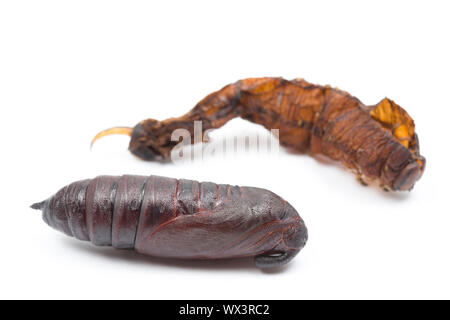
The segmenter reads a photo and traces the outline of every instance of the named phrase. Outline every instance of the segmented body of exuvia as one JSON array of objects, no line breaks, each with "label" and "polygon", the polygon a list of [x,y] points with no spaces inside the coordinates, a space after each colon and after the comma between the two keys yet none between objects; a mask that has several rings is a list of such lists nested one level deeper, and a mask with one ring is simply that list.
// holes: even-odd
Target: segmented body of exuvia
[{"label": "segmented body of exuvia", "polygon": [[410,190],[421,176],[425,167],[425,158],[420,155],[418,140],[412,118],[398,105],[386,98],[374,106],[366,106],[357,99],[346,92],[331,87],[311,84],[299,78],[289,81],[279,78],[248,78],[226,86],[220,90],[209,95],[202,100],[190,111],[182,117],[159,121],[152,119],[144,120],[133,128],[114,128],[106,130],[97,135],[94,140],[112,133],[123,133],[131,135],[130,151],[144,160],[170,160],[171,149],[179,142],[171,140],[171,134],[176,129],[183,128],[189,130],[192,136],[194,131],[194,121],[202,121],[202,131],[220,127],[233,118],[240,117],[262,125],[268,129],[279,129],[280,144],[296,151],[313,155],[323,155],[339,162],[356,173],[361,182],[367,183],[376,182],[386,190]]},{"label": "segmented body of exuvia", "polygon": [[112,176],[101,176],[94,179],[75,182],[63,188],[47,200],[33,205],[33,208],[43,210],[43,220],[52,227],[78,239],[89,241],[96,245],[133,249],[140,253],[160,257],[198,259],[215,259],[254,256],[256,265],[261,268],[278,266],[289,262],[305,245],[307,238],[307,230],[302,219],[291,205],[273,193],[263,189],[174,179],[156,176],[137,176],[125,175],[120,177]]}]

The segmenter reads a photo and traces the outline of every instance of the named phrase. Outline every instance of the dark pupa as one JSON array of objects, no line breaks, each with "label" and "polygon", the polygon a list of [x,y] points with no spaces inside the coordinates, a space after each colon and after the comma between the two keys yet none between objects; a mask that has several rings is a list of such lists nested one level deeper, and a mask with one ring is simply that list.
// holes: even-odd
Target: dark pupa
[{"label": "dark pupa", "polygon": [[100,176],[93,179],[74,182],[58,191],[55,195],[42,202],[33,204],[31,208],[42,210],[44,221],[53,228],[81,240],[90,241],[97,246],[111,246],[122,249],[133,249],[140,253],[157,257],[188,259],[212,259],[233,258],[253,256],[256,266],[260,268],[270,268],[286,264],[303,248],[307,240],[307,228],[295,209],[283,199],[268,190],[250,187],[242,187],[155,176]]}]

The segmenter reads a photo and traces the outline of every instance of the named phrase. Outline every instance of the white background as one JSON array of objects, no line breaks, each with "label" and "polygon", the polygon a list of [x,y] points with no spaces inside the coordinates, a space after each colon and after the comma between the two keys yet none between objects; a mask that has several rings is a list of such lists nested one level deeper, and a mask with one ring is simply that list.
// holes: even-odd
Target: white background
[{"label": "white background", "polygon": [[[449,4],[444,1],[375,1],[370,3],[359,1],[222,1],[1,1],[0,6],[1,207],[0,242],[0,298],[129,298],[162,299],[233,298],[237,299],[348,298],[450,298],[450,236],[448,131],[450,126],[449,95]],[[428,169],[411,193],[385,193],[374,187],[361,187],[352,174],[337,166],[323,164],[306,155],[290,154],[284,150],[273,156],[249,153],[224,158],[212,157],[202,162],[183,165],[161,164],[141,161],[127,151],[129,138],[122,136],[105,137],[89,150],[90,140],[99,130],[116,125],[134,126],[138,121],[151,117],[158,119],[182,115],[207,94],[241,78],[262,76],[302,77],[313,83],[333,85],[348,91],[367,104],[374,104],[386,96],[393,99],[414,118]],[[102,174],[126,174],[159,175],[267,188],[282,196],[298,209],[309,229],[310,238],[305,248],[290,265],[278,272],[266,273],[253,267],[251,260],[204,262],[169,261],[137,255],[132,252],[101,248],[69,238],[49,228],[29,205],[49,196],[69,182]],[[259,126],[237,119],[214,133],[211,138],[266,132]]]}]

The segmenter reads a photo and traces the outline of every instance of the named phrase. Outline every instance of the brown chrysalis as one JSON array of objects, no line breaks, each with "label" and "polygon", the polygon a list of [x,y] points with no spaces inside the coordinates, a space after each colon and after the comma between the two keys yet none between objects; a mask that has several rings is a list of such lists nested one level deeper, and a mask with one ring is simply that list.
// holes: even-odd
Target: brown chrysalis
[{"label": "brown chrysalis", "polygon": [[223,126],[228,120],[238,117],[263,125],[266,129],[279,129],[279,138],[282,145],[296,151],[313,155],[324,155],[339,162],[356,173],[360,181],[364,183],[377,182],[384,190],[410,190],[421,176],[425,167],[425,158],[420,155],[418,139],[412,118],[399,106],[387,97],[374,106],[367,106],[346,92],[335,88],[311,84],[299,78],[291,81],[280,78],[248,78],[226,86],[220,90],[209,95],[199,102],[193,109],[183,116],[160,121],[149,119],[142,121],[133,128],[113,128],[101,132],[94,138],[93,142],[99,138],[114,133],[131,135],[129,148],[132,153],[145,160],[169,160],[171,149],[179,142],[171,140],[171,134],[175,129],[182,128],[189,130],[193,134],[194,121],[202,121],[203,131]]}]

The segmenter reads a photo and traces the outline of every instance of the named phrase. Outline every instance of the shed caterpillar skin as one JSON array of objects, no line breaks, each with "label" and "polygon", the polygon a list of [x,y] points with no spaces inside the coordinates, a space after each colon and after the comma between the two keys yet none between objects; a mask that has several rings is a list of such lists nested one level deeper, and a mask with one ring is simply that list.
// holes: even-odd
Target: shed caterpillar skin
[{"label": "shed caterpillar skin", "polygon": [[362,183],[377,183],[385,190],[411,190],[424,171],[426,159],[420,155],[418,139],[412,118],[399,106],[387,98],[372,106],[366,106],[357,99],[346,92],[327,86],[313,85],[300,78],[290,81],[279,78],[248,78],[226,86],[220,90],[209,95],[199,102],[193,109],[183,116],[160,121],[149,119],[142,121],[133,128],[113,128],[100,132],[93,141],[110,134],[126,134],[131,136],[129,148],[132,153],[145,160],[170,160],[170,150],[179,142],[171,140],[171,134],[175,129],[182,128],[189,130],[192,136],[194,128],[194,121],[202,121],[202,131],[221,127],[232,118],[239,117],[261,125],[268,129],[279,129],[279,138],[282,145],[298,152],[325,156],[339,162],[356,173]]},{"label": "shed caterpillar skin", "polygon": [[42,202],[33,204],[32,208],[42,210],[44,221],[53,228],[81,240],[91,241],[94,245],[136,250],[143,254],[159,257],[196,259],[215,259],[254,256],[255,265],[260,268],[269,268],[286,264],[303,248],[307,239],[307,228],[295,209],[287,202],[268,190],[250,187],[242,187],[153,176],[146,177],[140,176],[124,175],[124,176],[102,176],[89,180],[77,181],[61,189],[53,196]]}]

